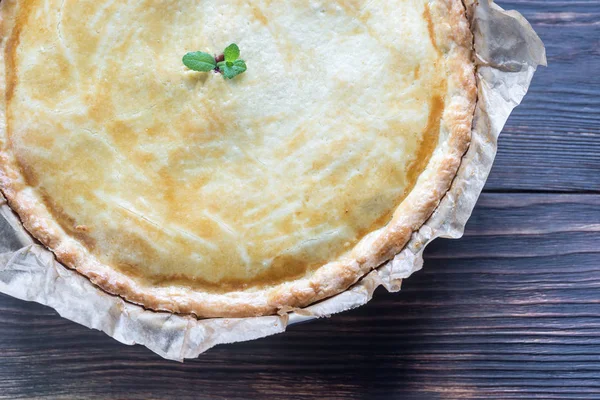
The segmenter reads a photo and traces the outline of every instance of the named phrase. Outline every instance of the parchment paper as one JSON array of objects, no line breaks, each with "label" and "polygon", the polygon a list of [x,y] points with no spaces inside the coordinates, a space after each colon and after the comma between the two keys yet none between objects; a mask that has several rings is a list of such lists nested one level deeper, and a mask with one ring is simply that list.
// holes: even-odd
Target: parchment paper
[{"label": "parchment paper", "polygon": [[485,0],[478,2],[472,0],[466,2],[472,22],[478,68],[478,101],[473,128],[472,142],[452,186],[433,215],[411,239],[403,251],[392,260],[370,273],[348,290],[336,296],[303,309],[284,315],[234,319],[197,319],[192,317],[149,311],[100,290],[82,276],[56,262],[52,254],[30,237],[2,198],[0,225],[0,292],[24,300],[37,302],[54,308],[61,316],[91,328],[101,330],[118,341],[129,345],[141,344],[167,359],[182,361],[186,358],[194,358],[215,345],[250,340],[283,332],[289,324],[334,314],[366,304],[371,298],[375,289],[382,284],[388,291],[400,291],[402,280],[423,267],[423,249],[437,237],[460,238],[491,169],[496,152],[498,136],[513,108],[521,102],[538,65],[546,65],[545,50],[542,42],[525,19],[515,11],[507,12]]}]

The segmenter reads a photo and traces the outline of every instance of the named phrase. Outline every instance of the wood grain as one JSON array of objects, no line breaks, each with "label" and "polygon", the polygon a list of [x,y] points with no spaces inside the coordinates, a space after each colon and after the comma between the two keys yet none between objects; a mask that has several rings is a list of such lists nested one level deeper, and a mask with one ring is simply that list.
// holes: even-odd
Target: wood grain
[{"label": "wood grain", "polygon": [[380,291],[367,307],[330,318],[292,327],[285,334],[248,343],[222,346],[184,364],[163,361],[141,346],[126,347],[99,333],[62,319],[48,308],[0,295],[0,399],[312,399],[600,399],[600,0],[513,0],[498,2],[506,8],[519,10],[529,19],[546,44],[550,66],[539,71],[522,106],[515,111],[501,137],[498,158],[484,193],[461,241],[439,240],[428,249],[424,270],[405,281],[402,292],[393,295]]},{"label": "wood grain", "polygon": [[0,399],[37,398],[151,399],[170,398],[188,399],[309,398],[337,399],[384,398],[446,399],[451,398],[554,398],[591,399],[600,397],[600,199],[599,195],[523,194],[487,194],[482,197],[462,240],[439,240],[428,249],[425,269],[406,281],[400,294],[378,292],[373,302],[363,308],[327,319],[291,327],[287,333],[258,341],[219,347],[184,365],[163,360],[141,347],[124,347],[99,332],[92,331],[57,317],[50,309],[1,296],[0,302]]},{"label": "wood grain", "polygon": [[600,192],[600,2],[596,0],[545,1],[498,1],[505,9],[517,9],[529,20],[546,45],[549,68],[540,68],[522,105],[515,110],[501,136],[499,151],[493,171],[488,182],[487,191],[502,191]]}]

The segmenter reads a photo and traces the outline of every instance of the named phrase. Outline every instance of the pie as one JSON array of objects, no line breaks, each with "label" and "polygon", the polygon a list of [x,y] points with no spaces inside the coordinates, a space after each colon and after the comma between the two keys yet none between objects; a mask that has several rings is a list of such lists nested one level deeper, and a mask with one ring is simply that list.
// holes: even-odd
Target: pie
[{"label": "pie", "polygon": [[[0,189],[29,232],[56,255],[59,261],[90,279],[97,287],[150,309],[208,317],[240,317],[283,313],[339,293],[402,250],[412,233],[427,220],[449,188],[470,140],[476,93],[471,32],[461,0],[179,0],[175,1],[3,0],[0,6],[1,28]],[[248,71],[230,80],[215,71],[197,72],[183,66],[182,55],[197,50],[216,54],[231,43],[238,44]]]}]

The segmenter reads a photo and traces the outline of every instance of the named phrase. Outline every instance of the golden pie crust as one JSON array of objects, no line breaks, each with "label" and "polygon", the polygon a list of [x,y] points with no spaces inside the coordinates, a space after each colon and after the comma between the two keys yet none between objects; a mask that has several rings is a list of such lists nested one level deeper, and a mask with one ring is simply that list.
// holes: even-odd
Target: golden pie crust
[{"label": "golden pie crust", "polygon": [[[287,2],[227,0],[102,2],[83,0],[4,0],[0,4],[2,42],[0,128],[0,189],[29,232],[51,250],[63,264],[80,272],[102,289],[150,309],[208,317],[243,317],[285,312],[340,293],[367,273],[396,255],[433,212],[451,184],[470,139],[476,95],[471,33],[461,0],[295,0]],[[180,61],[187,51],[224,49],[231,41],[239,44],[249,71],[229,81],[217,74],[188,71]]]}]

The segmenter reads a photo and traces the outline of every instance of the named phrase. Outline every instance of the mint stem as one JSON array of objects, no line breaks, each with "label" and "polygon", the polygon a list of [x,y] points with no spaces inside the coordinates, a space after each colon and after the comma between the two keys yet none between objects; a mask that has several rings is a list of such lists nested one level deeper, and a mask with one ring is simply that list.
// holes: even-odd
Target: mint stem
[{"label": "mint stem", "polygon": [[[224,61],[224,54],[220,54],[222,55],[215,55],[215,62],[218,63]],[[214,70],[217,73],[223,74],[222,73],[219,67],[217,65]]]}]

